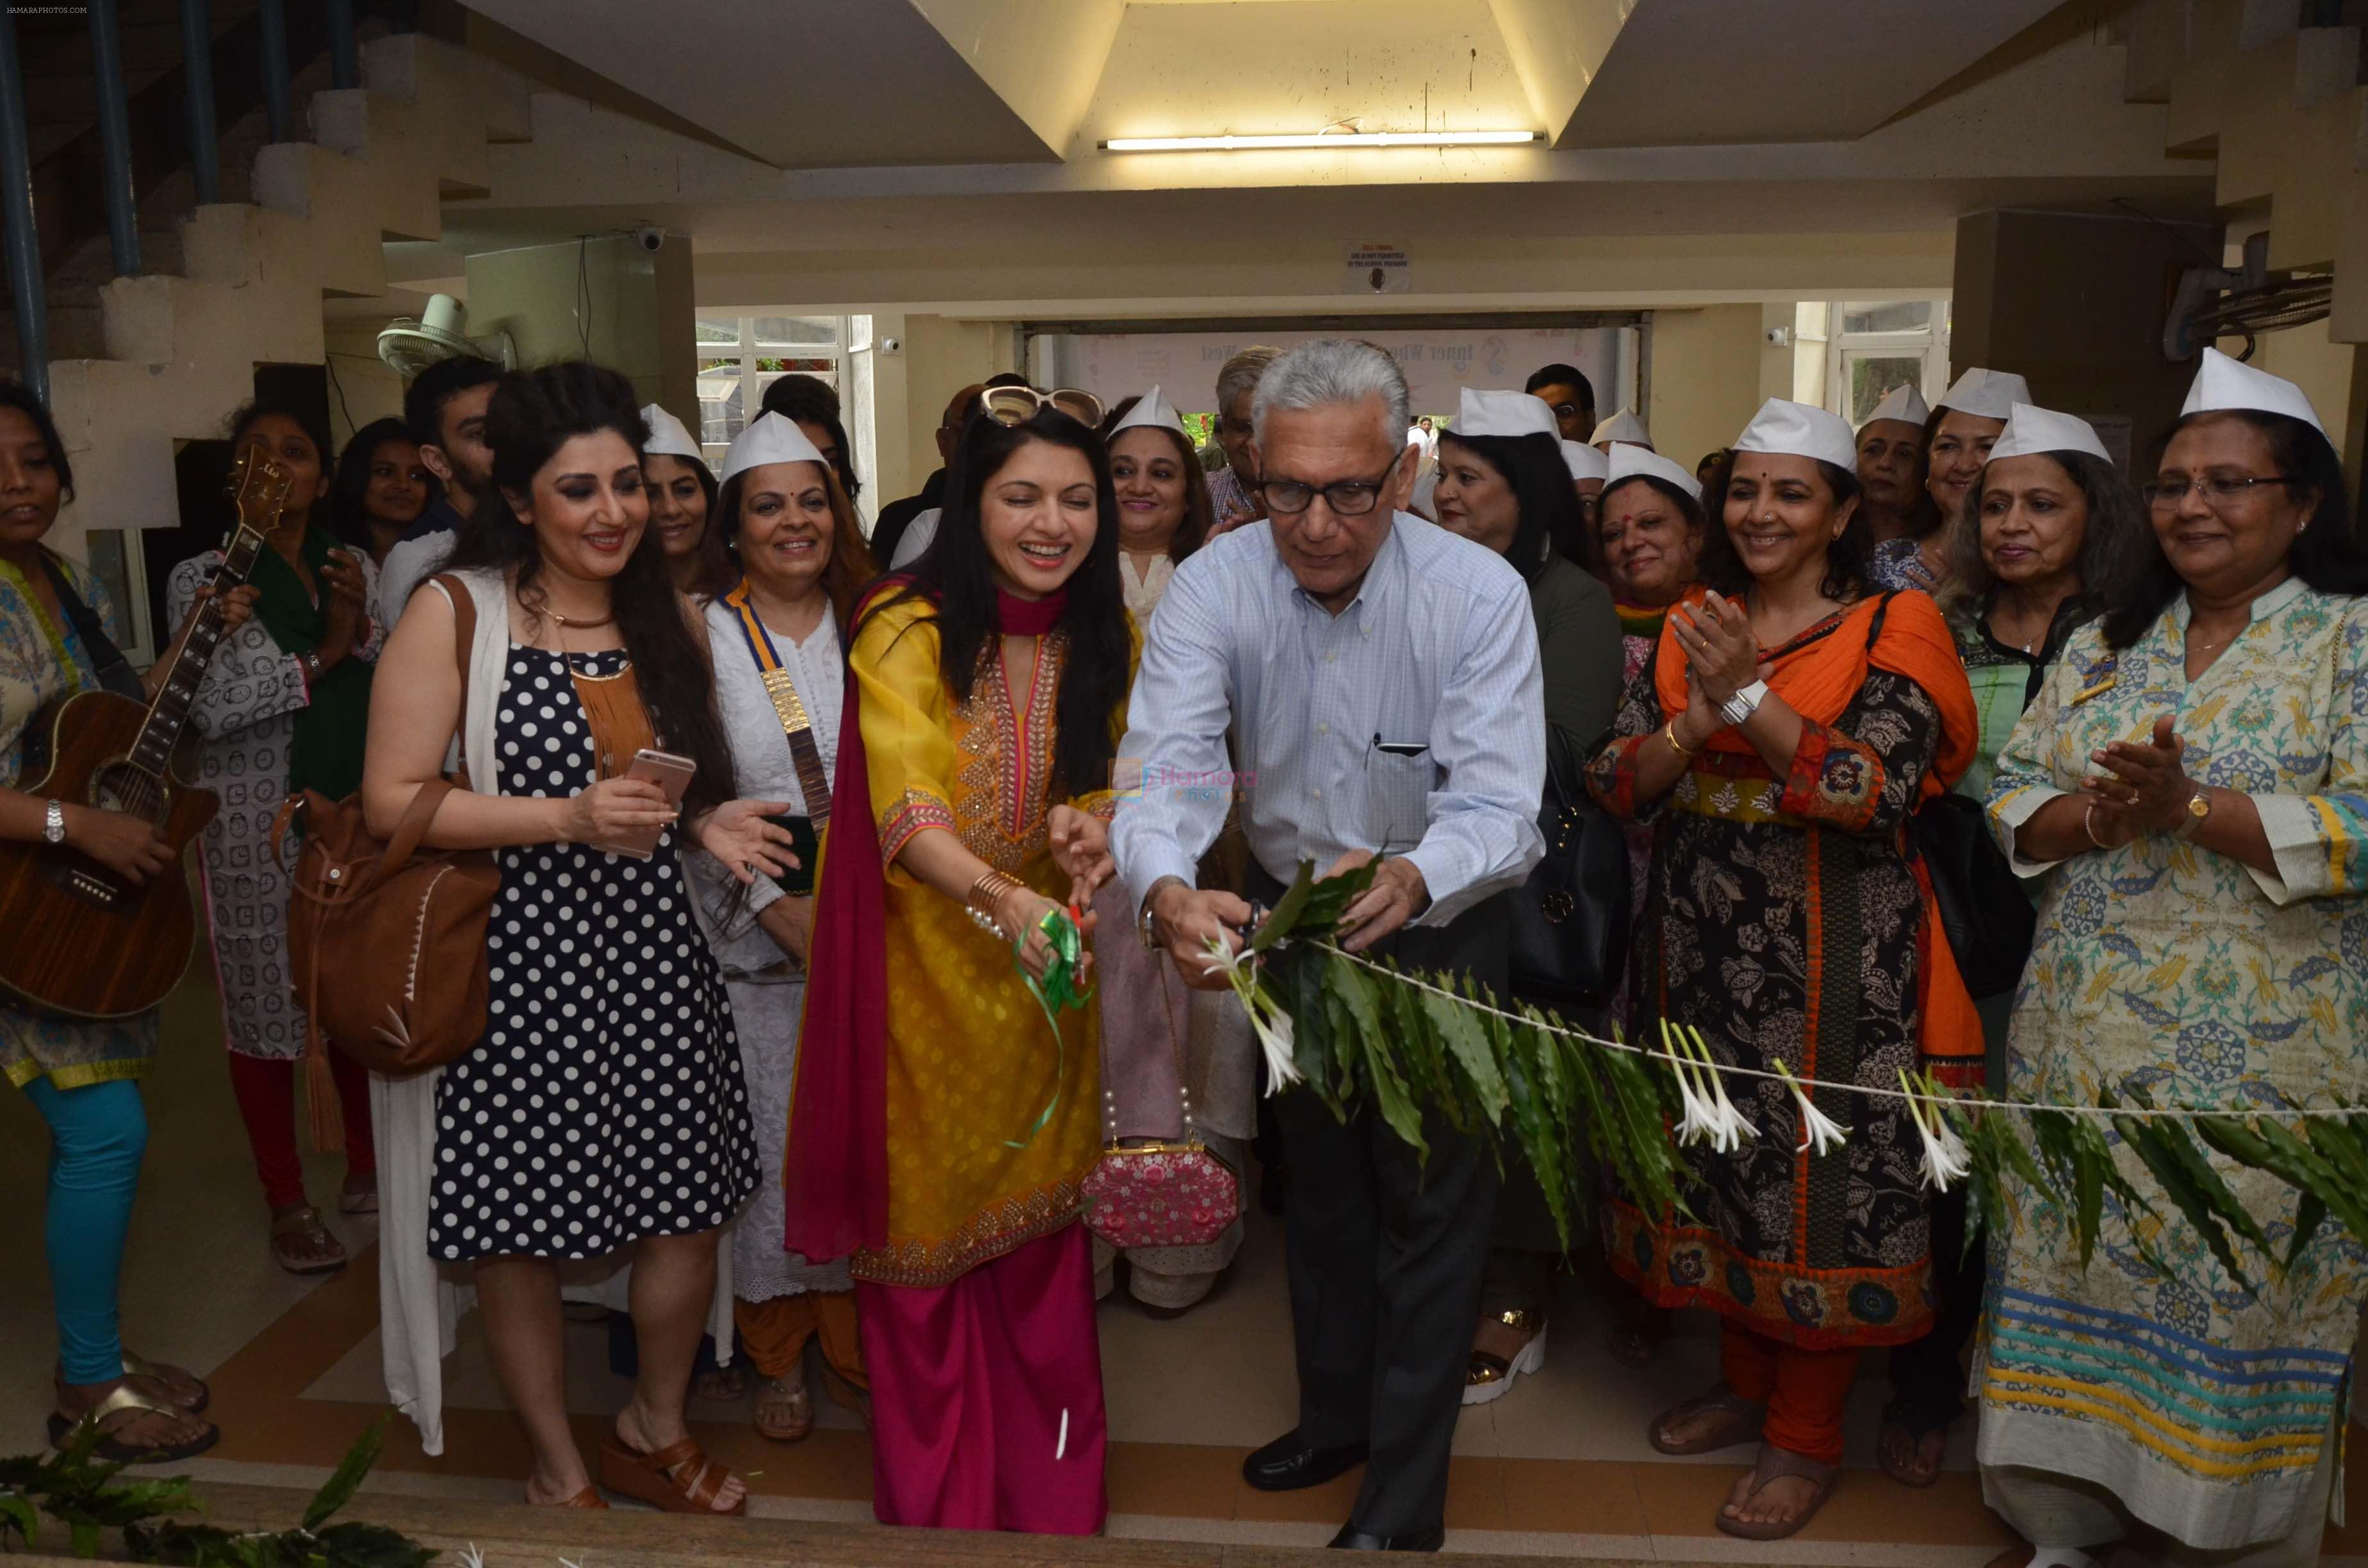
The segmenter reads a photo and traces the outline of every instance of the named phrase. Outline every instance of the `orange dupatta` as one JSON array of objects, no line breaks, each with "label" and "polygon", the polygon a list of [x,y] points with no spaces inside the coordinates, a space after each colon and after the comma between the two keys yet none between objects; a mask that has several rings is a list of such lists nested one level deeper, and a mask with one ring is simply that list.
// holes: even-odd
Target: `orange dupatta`
[{"label": "orange dupatta", "polygon": [[[1978,745],[1978,715],[1952,633],[1935,602],[1926,593],[1909,590],[1864,599],[1843,614],[1839,625],[1825,636],[1796,642],[1770,660],[1769,687],[1805,720],[1831,727],[1861,688],[1870,665],[1915,681],[1940,710],[1942,735],[1933,763],[1920,779],[1918,806],[1947,790],[1971,764]],[[1910,857],[1925,904],[1918,937],[1921,1054],[1938,1059],[1944,1082],[1963,1083],[1967,1066],[1977,1079],[1985,1048],[1982,1027],[1942,929],[1930,875],[1920,858]],[[1655,689],[1664,714],[1672,719],[1691,706],[1686,688],[1687,654],[1666,624],[1655,662]],[[1706,742],[1706,750],[1757,755],[1739,729],[1728,726]],[[1690,611],[1698,610],[1707,591],[1697,585],[1679,601]]]}]

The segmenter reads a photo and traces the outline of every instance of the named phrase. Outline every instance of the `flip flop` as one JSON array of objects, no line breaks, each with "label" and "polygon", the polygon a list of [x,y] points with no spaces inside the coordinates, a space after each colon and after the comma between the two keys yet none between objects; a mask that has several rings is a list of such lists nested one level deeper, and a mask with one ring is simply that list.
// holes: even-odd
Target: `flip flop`
[{"label": "flip flop", "polygon": [[[118,1415],[150,1413],[185,1419],[194,1419],[188,1412],[170,1403],[151,1398],[124,1384],[119,1386],[76,1420],[56,1412],[48,1418],[48,1432],[52,1448],[63,1449],[84,1423],[103,1423]],[[111,1433],[103,1435],[94,1449],[94,1457],[108,1462],[124,1464],[176,1462],[207,1451],[219,1441],[220,1430],[211,1423],[198,1422],[204,1430],[199,1437],[179,1444],[142,1445],[119,1441]]]},{"label": "flip flop", "polygon": [[[1941,1475],[1945,1450],[1948,1422],[1933,1423],[1922,1419],[1921,1414],[1896,1403],[1884,1410],[1878,1445],[1878,1464],[1886,1475],[1902,1485],[1921,1490],[1936,1484]],[[1941,1451],[1935,1454],[1928,1470],[1921,1463],[1927,1442],[1937,1436],[1941,1439]],[[1913,1463],[1898,1462],[1897,1450],[1904,1446]]]},{"label": "flip flop", "polygon": [[1804,1528],[1829,1498],[1839,1480],[1839,1466],[1826,1464],[1770,1444],[1763,1444],[1751,1478],[1752,1485],[1747,1498],[1754,1498],[1773,1481],[1785,1478],[1806,1479],[1817,1484],[1806,1506],[1789,1520],[1762,1522],[1728,1517],[1723,1504],[1714,1520],[1724,1533],[1748,1540],[1770,1540],[1787,1539]]},{"label": "flip flop", "polygon": [[[1742,1399],[1722,1381],[1702,1396],[1684,1401],[1655,1420],[1648,1429],[1648,1439],[1658,1452],[1687,1458],[1759,1439],[1766,1412],[1764,1403]],[[1693,1438],[1679,1440],[1668,1437],[1669,1429],[1700,1415],[1714,1411],[1728,1415],[1728,1422]]]},{"label": "flip flop", "polygon": [[[123,1377],[142,1379],[161,1386],[165,1392],[165,1397],[178,1409],[190,1415],[202,1414],[211,1405],[211,1389],[204,1381],[186,1369],[165,1364],[153,1363],[127,1350],[118,1351]],[[61,1404],[67,1401],[67,1388],[62,1366],[53,1367],[53,1381]],[[181,1392],[184,1388],[191,1392],[185,1396]]]}]

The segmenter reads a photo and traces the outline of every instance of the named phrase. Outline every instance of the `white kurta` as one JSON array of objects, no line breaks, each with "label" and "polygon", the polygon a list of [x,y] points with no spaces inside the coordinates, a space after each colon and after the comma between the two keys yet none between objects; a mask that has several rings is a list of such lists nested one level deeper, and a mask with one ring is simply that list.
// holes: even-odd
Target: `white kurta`
[{"label": "white kurta", "polygon": [[[757,1192],[734,1225],[734,1290],[739,1299],[755,1301],[811,1290],[845,1291],[852,1288],[844,1260],[816,1266],[783,1247],[785,1215],[781,1179],[805,983],[755,916],[784,893],[767,877],[746,891],[709,855],[695,853],[685,857],[701,920],[725,979],[739,1040],[762,1172]],[[735,797],[788,802],[791,814],[810,815],[782,725],[747,646],[738,614],[719,601],[705,608],[720,714],[734,754]],[[808,716],[826,778],[835,770],[845,682],[845,660],[834,615],[825,608],[824,619],[802,644],[772,628],[773,644]]]},{"label": "white kurta", "polygon": [[[199,855],[226,1047],[245,1056],[293,1062],[306,1051],[308,1027],[295,996],[287,941],[288,881],[269,849],[270,828],[287,797],[290,756],[298,717],[309,702],[309,687],[300,657],[283,651],[259,619],[250,619],[221,642],[204,672],[190,719],[203,738],[199,779],[220,798],[220,809],[200,835]],[[176,566],[167,583],[167,624],[180,626],[223,558],[210,551]],[[385,638],[385,628],[371,617],[350,656],[374,665]],[[349,552],[361,570],[365,605],[376,590],[376,571],[366,554]]]}]

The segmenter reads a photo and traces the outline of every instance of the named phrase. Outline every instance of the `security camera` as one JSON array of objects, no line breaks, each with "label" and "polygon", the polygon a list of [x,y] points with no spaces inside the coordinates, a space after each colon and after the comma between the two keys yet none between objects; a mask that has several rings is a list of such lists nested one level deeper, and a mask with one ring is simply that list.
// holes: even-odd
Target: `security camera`
[{"label": "security camera", "polygon": [[666,240],[666,233],[663,228],[654,225],[647,225],[637,230],[634,237],[642,248],[654,254],[662,248]]},{"label": "security camera", "polygon": [[903,347],[902,339],[889,335],[880,340],[879,348],[881,353],[887,355],[900,354]]}]

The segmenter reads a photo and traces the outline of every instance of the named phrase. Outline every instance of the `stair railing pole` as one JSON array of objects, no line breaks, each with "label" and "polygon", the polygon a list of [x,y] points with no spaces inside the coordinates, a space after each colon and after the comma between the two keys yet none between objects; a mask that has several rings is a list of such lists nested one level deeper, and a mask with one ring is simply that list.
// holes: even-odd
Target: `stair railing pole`
[{"label": "stair railing pole", "polygon": [[263,87],[268,139],[280,143],[290,140],[290,73],[286,19],[283,0],[259,0],[258,14],[262,44]]},{"label": "stair railing pole", "polygon": [[180,0],[180,16],[184,58],[185,89],[196,199],[199,205],[217,203],[221,199],[218,133],[211,58],[211,22],[209,0]]},{"label": "stair railing pole", "polygon": [[355,88],[360,85],[353,0],[326,0],[326,17],[330,40],[333,86],[338,89]]},{"label": "stair railing pole", "polygon": [[27,387],[46,405],[49,400],[44,283],[33,205],[26,103],[13,13],[0,6],[0,220],[5,220],[6,250],[20,352],[20,377]]},{"label": "stair railing pole", "polygon": [[133,187],[127,89],[123,72],[117,0],[88,0],[88,17],[105,186],[104,192],[115,275],[134,277],[141,271],[137,211]]}]

